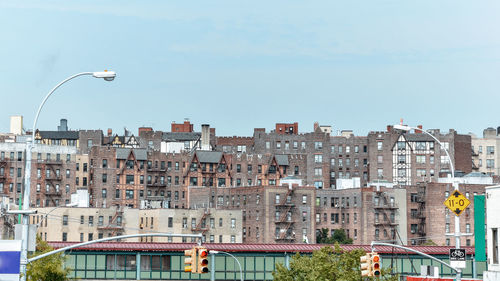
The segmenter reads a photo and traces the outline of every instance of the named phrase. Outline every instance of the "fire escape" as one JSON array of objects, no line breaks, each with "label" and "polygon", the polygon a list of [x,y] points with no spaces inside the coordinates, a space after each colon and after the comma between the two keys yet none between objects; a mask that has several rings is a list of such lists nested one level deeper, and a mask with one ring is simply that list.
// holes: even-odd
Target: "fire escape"
[{"label": "fire escape", "polygon": [[[6,180],[6,174],[8,170],[7,160],[5,158],[0,160],[0,183],[3,183],[5,189],[7,187]],[[5,191],[7,190],[0,190],[0,192],[7,194],[9,193]]]},{"label": "fire escape", "polygon": [[46,198],[50,198],[55,207],[56,197],[60,198],[62,194],[61,187],[62,177],[61,173],[62,167],[62,160],[56,160],[46,159],[45,162],[45,182],[49,186],[48,190],[47,187],[44,189]]},{"label": "fire escape", "polygon": [[147,172],[147,185],[146,198],[153,200],[162,200],[165,198],[161,194],[162,190],[165,194],[166,190],[167,184],[165,179],[166,177],[166,173],[167,169],[164,164],[160,166],[158,166],[158,160],[153,163],[148,163]]},{"label": "fire escape", "polygon": [[198,222],[196,226],[191,228],[192,231],[195,232],[200,232],[203,234],[204,234],[208,231],[207,220],[207,219],[210,215],[210,211],[207,207],[207,209],[205,209],[201,218]]},{"label": "fire escape", "polygon": [[[398,208],[394,201],[390,199],[387,193],[380,191],[376,191],[376,195],[379,199],[378,204],[375,204],[374,208],[375,210],[375,215],[374,224],[376,229],[379,229],[379,238],[376,237],[377,240],[389,241],[389,243],[397,243],[396,230],[397,224],[395,220],[395,213]],[[381,236],[380,229],[383,233]]]},{"label": "fire escape", "polygon": [[121,206],[116,206],[116,209],[114,214],[109,221],[107,225],[103,223],[99,222],[97,227],[98,231],[108,232],[108,237],[116,235],[118,231],[122,232],[123,228],[122,220],[123,218],[123,207]]},{"label": "fire escape", "polygon": [[[417,216],[419,220],[417,231],[418,236],[422,238],[422,237],[426,237],[426,226],[425,205],[425,198],[426,186],[422,185],[418,187],[417,199],[418,207],[418,209]],[[417,244],[425,243],[425,239],[419,239],[419,240],[417,240]]]},{"label": "fire escape", "polygon": [[293,242],[295,239],[294,227],[294,223],[295,223],[293,214],[295,207],[292,201],[293,189],[289,188],[284,198],[280,199],[279,203],[276,203],[276,210],[280,212],[279,218],[274,218],[276,219],[275,223],[278,230],[279,227],[279,231],[276,235],[276,240],[280,242]]},{"label": "fire escape", "polygon": [[472,170],[477,171],[479,170],[479,168],[475,163],[476,161],[474,160],[478,159],[479,154],[472,149],[471,155],[472,157]]}]

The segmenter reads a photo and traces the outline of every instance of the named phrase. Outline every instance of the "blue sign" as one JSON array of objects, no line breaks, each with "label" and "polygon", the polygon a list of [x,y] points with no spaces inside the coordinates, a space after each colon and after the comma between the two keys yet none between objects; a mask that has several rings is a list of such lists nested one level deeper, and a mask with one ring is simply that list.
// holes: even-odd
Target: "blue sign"
[{"label": "blue sign", "polygon": [[19,280],[20,271],[21,249],[21,240],[0,240],[0,280],[4,280],[8,281],[13,280]]},{"label": "blue sign", "polygon": [[0,251],[0,274],[19,274],[20,272],[20,251]]}]

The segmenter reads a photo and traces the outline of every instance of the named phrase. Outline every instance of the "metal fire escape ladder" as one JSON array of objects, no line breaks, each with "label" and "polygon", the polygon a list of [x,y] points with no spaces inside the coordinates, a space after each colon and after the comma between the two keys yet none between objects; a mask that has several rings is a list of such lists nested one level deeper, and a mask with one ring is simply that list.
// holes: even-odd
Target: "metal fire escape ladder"
[{"label": "metal fire escape ladder", "polygon": [[[204,234],[208,229],[206,222],[206,218],[209,217],[210,213],[209,209],[208,208],[204,211],[203,215],[197,224],[195,228],[192,229],[192,231],[200,231]],[[204,221],[205,219],[205,227],[201,227]]]}]

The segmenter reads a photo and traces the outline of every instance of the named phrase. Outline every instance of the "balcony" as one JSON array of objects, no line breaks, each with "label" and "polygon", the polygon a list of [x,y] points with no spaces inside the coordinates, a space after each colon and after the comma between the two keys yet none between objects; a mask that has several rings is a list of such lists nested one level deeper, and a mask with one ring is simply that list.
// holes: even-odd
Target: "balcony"
[{"label": "balcony", "polygon": [[114,224],[110,224],[108,225],[98,225],[97,228],[99,230],[119,230],[123,229],[123,226],[121,225]]},{"label": "balcony", "polygon": [[163,182],[159,182],[151,183],[153,182],[148,182],[147,185],[147,187],[166,187],[167,185],[167,183],[165,182],[161,183]]},{"label": "balcony", "polygon": [[62,195],[62,191],[60,189],[59,191],[55,190],[48,190],[50,191],[46,191],[45,194],[47,196],[60,196]]},{"label": "balcony", "polygon": [[58,176],[50,176],[45,178],[46,181],[62,181],[62,176],[60,175]]},{"label": "balcony", "polygon": [[63,161],[61,160],[56,160],[48,159],[50,160],[44,159],[46,160],[37,160],[37,163],[43,163],[49,165],[62,165],[63,163]]},{"label": "balcony", "polygon": [[149,172],[166,172],[167,170],[167,168],[166,167],[160,168],[162,167],[148,167],[147,170]]}]

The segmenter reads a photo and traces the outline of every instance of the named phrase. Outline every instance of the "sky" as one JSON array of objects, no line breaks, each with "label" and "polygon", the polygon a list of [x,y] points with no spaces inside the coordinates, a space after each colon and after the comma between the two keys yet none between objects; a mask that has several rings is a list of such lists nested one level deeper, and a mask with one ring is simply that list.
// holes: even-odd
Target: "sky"
[{"label": "sky", "polygon": [[37,109],[45,95],[62,80],[76,73],[107,70],[116,71],[117,77],[112,83],[86,76],[73,79],[55,91],[41,112],[37,128],[56,131],[60,118],[68,119],[70,129],[109,129],[122,135],[125,127],[136,135],[138,127],[146,126],[169,132],[172,120],[179,123],[188,117],[197,132],[205,123],[217,129],[217,135],[234,135],[251,136],[254,128],[274,129],[274,124],[299,122],[299,132],[312,132],[314,122],[332,126],[332,130],[353,130],[356,135],[365,135],[370,131],[384,130],[386,125],[399,123],[401,118],[410,126],[421,125],[425,128],[454,129],[463,134],[472,132],[481,137],[483,128],[500,126],[500,30],[500,1],[427,0],[417,1],[295,1],[216,1],[117,1],[1,0],[0,8],[0,132],[9,132],[10,115],[24,115],[24,128],[31,129]]}]

